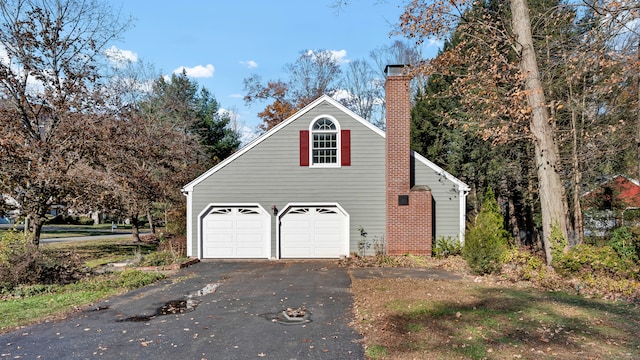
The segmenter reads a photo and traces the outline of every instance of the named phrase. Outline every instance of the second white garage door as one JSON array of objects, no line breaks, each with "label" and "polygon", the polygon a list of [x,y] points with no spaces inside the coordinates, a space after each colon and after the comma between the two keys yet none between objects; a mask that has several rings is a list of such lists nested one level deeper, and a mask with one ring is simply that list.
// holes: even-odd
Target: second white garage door
[{"label": "second white garage door", "polygon": [[280,249],[282,258],[337,258],[341,256],[347,256],[349,252],[348,235],[348,216],[339,208],[334,206],[318,207],[297,206],[292,208],[282,216],[280,226]]},{"label": "second white garage door", "polygon": [[268,258],[270,253],[270,216],[259,207],[233,207],[215,207],[203,218],[203,258]]}]

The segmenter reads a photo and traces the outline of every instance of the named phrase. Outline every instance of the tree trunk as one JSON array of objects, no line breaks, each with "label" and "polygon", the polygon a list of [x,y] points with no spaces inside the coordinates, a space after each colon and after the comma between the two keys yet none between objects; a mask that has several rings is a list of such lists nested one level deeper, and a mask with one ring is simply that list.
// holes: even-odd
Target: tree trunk
[{"label": "tree trunk", "polygon": [[137,215],[133,216],[131,216],[132,230],[132,235],[135,241],[140,242],[142,242],[141,241],[139,233],[139,221]]},{"label": "tree trunk", "polygon": [[27,240],[37,247],[39,246],[41,235],[42,228],[44,224],[44,218],[36,215],[30,214],[25,217],[24,232],[27,238]]},{"label": "tree trunk", "polygon": [[513,29],[517,44],[516,47],[520,54],[520,68],[525,78],[525,89],[527,93],[527,100],[532,110],[530,126],[534,141],[539,191],[539,195],[541,206],[543,234],[543,240],[547,264],[551,265],[552,259],[550,237],[553,227],[557,226],[562,232],[563,236],[567,238],[565,193],[558,172],[558,159],[553,130],[549,123],[549,117],[544,92],[540,78],[532,36],[527,0],[510,0]]},{"label": "tree trunk", "polygon": [[[640,72],[637,72],[636,79],[637,77],[637,102],[636,106],[637,116],[637,150],[638,160],[637,158],[638,164],[638,179],[640,179]],[[640,36],[638,36],[637,62],[640,62]]]},{"label": "tree trunk", "polygon": [[[531,174],[528,176],[527,189],[527,206],[528,210],[526,216],[526,221],[525,226],[529,232],[527,235],[528,244],[534,249],[538,252],[539,250],[544,249],[540,236],[539,231],[539,227],[535,219],[535,214],[537,213],[536,206],[536,202],[534,196],[534,192],[535,186],[534,182],[534,178]],[[530,168],[529,170],[530,174],[532,171]]]},{"label": "tree trunk", "polygon": [[[572,159],[571,166],[572,188],[573,196],[572,200],[573,210],[573,235],[574,245],[582,244],[584,240],[584,228],[580,194],[581,194],[581,183],[582,175],[579,158],[579,152],[582,145],[578,142],[583,133],[579,134],[578,123],[578,114],[576,94],[574,93],[573,86],[570,74],[567,74],[567,83],[569,92],[567,102],[570,106],[571,112],[571,131],[572,141],[571,146]],[[582,105],[584,110],[585,95],[587,91],[582,91]],[[584,121],[581,121],[581,128],[582,130]],[[582,113],[584,117],[584,111]]]},{"label": "tree trunk", "polygon": [[148,209],[147,212],[147,219],[149,223],[150,231],[153,235],[154,234],[156,233],[156,229],[153,220],[151,209]]},{"label": "tree trunk", "polygon": [[572,106],[571,116],[572,140],[572,152],[573,190],[574,226],[575,240],[576,244],[582,244],[584,240],[584,235],[583,220],[580,197],[581,189],[581,179],[582,175],[579,164],[578,151],[578,141],[577,116],[575,107]]},{"label": "tree trunk", "polygon": [[519,247],[523,246],[520,231],[519,222],[517,216],[516,209],[514,201],[513,196],[509,196],[508,199],[507,211],[508,215],[508,225],[512,235],[514,237],[515,245]]}]

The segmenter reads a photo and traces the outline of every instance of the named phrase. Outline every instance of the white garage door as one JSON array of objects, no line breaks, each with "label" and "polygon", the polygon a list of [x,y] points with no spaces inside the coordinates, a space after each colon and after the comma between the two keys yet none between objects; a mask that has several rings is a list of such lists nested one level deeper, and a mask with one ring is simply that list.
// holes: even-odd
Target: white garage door
[{"label": "white garage door", "polygon": [[257,207],[215,207],[203,218],[203,258],[268,258],[270,254],[270,216]]},{"label": "white garage door", "polygon": [[292,208],[282,216],[280,224],[280,233],[281,241],[280,246],[282,258],[335,258],[348,255],[349,250],[348,241],[348,218],[338,207],[301,207]]}]

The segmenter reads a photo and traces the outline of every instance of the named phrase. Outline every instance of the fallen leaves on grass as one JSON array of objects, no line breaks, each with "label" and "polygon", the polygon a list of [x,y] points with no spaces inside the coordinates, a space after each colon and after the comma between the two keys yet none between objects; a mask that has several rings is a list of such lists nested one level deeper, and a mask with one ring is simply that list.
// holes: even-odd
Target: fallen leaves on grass
[{"label": "fallen leaves on grass", "polygon": [[355,326],[363,335],[365,344],[370,358],[397,359],[432,358],[494,358],[498,359],[588,358],[600,359],[611,358],[640,358],[640,329],[635,325],[640,318],[640,310],[630,305],[588,299],[563,293],[542,291],[529,287],[511,287],[491,281],[475,282],[470,276],[458,281],[448,281],[421,279],[353,279],[352,288],[354,296]]}]

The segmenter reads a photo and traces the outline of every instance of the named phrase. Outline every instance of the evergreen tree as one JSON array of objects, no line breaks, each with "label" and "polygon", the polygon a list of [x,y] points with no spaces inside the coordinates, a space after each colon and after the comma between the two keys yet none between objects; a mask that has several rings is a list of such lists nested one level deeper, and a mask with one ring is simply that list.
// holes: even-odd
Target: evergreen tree
[{"label": "evergreen tree", "polygon": [[474,223],[467,232],[465,239],[465,245],[463,249],[463,255],[473,272],[479,274],[485,274],[497,272],[501,269],[504,254],[507,249],[509,240],[509,236],[504,227],[504,220],[500,212],[492,189],[488,188],[485,194],[481,210]]}]

